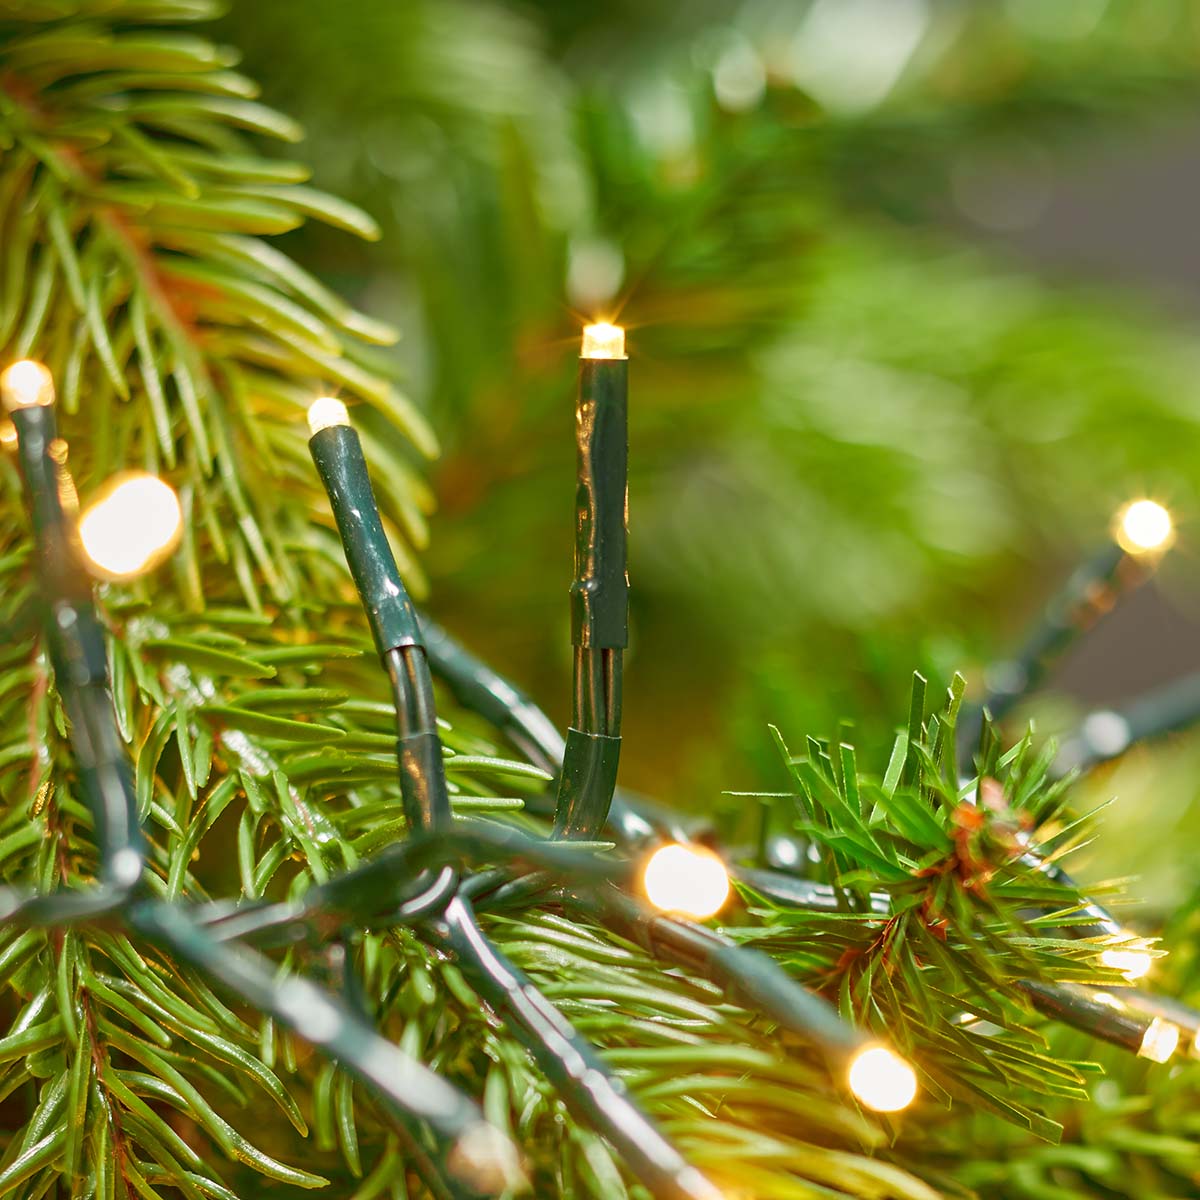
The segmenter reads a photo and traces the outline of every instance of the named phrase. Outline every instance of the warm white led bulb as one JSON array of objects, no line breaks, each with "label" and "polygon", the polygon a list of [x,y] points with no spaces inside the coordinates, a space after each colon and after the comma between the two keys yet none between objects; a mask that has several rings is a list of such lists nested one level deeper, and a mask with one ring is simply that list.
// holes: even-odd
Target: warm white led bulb
[{"label": "warm white led bulb", "polygon": [[176,493],[167,483],[148,473],[136,473],[125,476],[116,482],[81,515],[78,526],[80,541],[89,562],[100,574],[113,579],[129,578],[143,572],[163,559],[177,544],[182,528],[182,511]]},{"label": "warm white led bulb", "polygon": [[656,850],[648,861],[643,876],[643,887],[650,902],[661,911],[677,913],[701,920],[714,916],[726,902],[730,892],[729,875],[722,860],[713,852],[700,846],[671,843]]},{"label": "warm white led bulb", "polygon": [[460,1136],[448,1156],[447,1164],[452,1174],[459,1180],[469,1185],[473,1191],[491,1195],[517,1190],[526,1191],[528,1181],[522,1170],[518,1151],[510,1139],[496,1127],[484,1120],[472,1125]]},{"label": "warm white led bulb", "polygon": [[878,1112],[897,1112],[909,1106],[917,1094],[917,1079],[913,1067],[899,1055],[885,1046],[871,1045],[858,1052],[850,1064],[848,1079],[851,1091],[864,1106]]},{"label": "warm white led bulb", "polygon": [[1166,549],[1173,538],[1173,521],[1167,509],[1153,500],[1140,499],[1125,506],[1118,515],[1117,539],[1122,548],[1132,555],[1149,554]]},{"label": "warm white led bulb", "polygon": [[10,412],[37,406],[47,406],[53,404],[55,397],[53,377],[47,367],[37,361],[25,359],[12,364],[0,374],[0,397],[6,410]]},{"label": "warm white led bulb", "polygon": [[581,357],[588,359],[625,359],[625,333],[623,328],[609,323],[599,323],[586,326],[583,331]]},{"label": "warm white led bulb", "polygon": [[311,436],[325,429],[337,426],[346,426],[350,424],[348,409],[341,400],[327,395],[314,400],[307,410],[307,418]]},{"label": "warm white led bulb", "polygon": [[1128,980],[1133,981],[1144,977],[1150,970],[1154,960],[1152,955],[1143,950],[1131,949],[1111,949],[1101,952],[1101,961],[1104,966],[1122,972]]},{"label": "warm white led bulb", "polygon": [[1137,1055],[1158,1063],[1165,1063],[1170,1059],[1177,1049],[1180,1039],[1180,1029],[1172,1023],[1157,1017],[1151,1021],[1145,1032]]}]

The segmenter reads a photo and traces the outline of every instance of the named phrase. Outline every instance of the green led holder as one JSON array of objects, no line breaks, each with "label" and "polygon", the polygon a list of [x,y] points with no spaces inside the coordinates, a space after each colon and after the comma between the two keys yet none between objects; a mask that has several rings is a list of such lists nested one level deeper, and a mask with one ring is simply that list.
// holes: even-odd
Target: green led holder
[{"label": "green led holder", "polygon": [[449,825],[452,818],[439,737],[432,708],[432,692],[421,629],[384,531],[358,434],[349,424],[340,422],[317,428],[309,440],[310,452],[328,494],[355,587],[363,604],[379,654],[393,683],[400,736],[396,744],[402,798],[407,819],[414,829]]},{"label": "green led holder", "polygon": [[447,825],[452,818],[450,801],[446,782],[441,739],[435,731],[419,731],[397,739],[397,756],[402,795],[407,817],[412,828],[429,829]]},{"label": "green led holder", "polygon": [[310,452],[327,491],[353,580],[361,598],[381,657],[394,648],[424,645],[417,617],[402,581],[380,519],[360,441],[349,425],[332,425],[314,433],[309,442]]},{"label": "green led holder", "polygon": [[[562,837],[569,831],[586,830],[573,836],[591,837],[602,828],[607,814],[607,798],[611,798],[616,785],[622,739],[618,736],[610,736],[582,731],[573,727],[568,729],[560,776],[553,836]],[[604,800],[606,809],[597,821],[594,811],[597,802]]]},{"label": "green led holder", "polygon": [[[91,608],[91,581],[81,567],[76,553],[74,532],[63,505],[60,488],[62,468],[53,448],[58,441],[54,408],[48,404],[15,409],[10,415],[18,434],[17,447],[21,472],[25,482],[39,575],[45,593],[52,603],[65,602],[83,608]],[[90,679],[95,671],[94,654],[85,659],[62,665],[76,675],[82,672]],[[61,639],[55,638],[53,648],[58,650]],[[104,675],[102,655],[99,675]]]},{"label": "green led holder", "polygon": [[623,359],[580,359],[579,395],[576,416],[578,454],[575,517],[575,577],[570,590],[573,645],[596,649],[622,649],[628,645],[627,504],[628,431],[627,426],[627,361]]},{"label": "green led holder", "polygon": [[606,716],[612,707],[607,693],[591,717],[576,710],[574,726],[568,730],[556,802],[554,836],[591,839],[603,828],[615,789],[620,752],[619,717],[620,657],[628,641],[627,515],[628,485],[627,359],[620,357],[581,357],[576,415],[577,479],[575,510],[574,578],[570,590],[572,641],[576,648],[576,689],[579,694],[581,668],[604,674],[603,662],[609,655],[616,692],[615,716]]},{"label": "green led holder", "polygon": [[103,882],[122,888],[132,887],[141,878],[143,846],[131,770],[112,720],[104,631],[95,611],[91,580],[80,561],[74,524],[62,501],[63,465],[55,449],[57,434],[53,405],[39,404],[16,409],[10,414],[18,435],[18,452],[34,534],[39,578],[48,604],[46,633],[57,685],[70,723],[72,744],[84,793],[95,821]]}]

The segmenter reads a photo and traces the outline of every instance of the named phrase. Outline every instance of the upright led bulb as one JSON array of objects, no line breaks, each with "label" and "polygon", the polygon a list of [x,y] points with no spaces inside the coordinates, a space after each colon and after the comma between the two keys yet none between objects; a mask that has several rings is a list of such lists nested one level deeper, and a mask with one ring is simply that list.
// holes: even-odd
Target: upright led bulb
[{"label": "upright led bulb", "polygon": [[588,359],[625,359],[625,333],[622,327],[606,323],[599,323],[586,326],[583,331],[581,357]]},{"label": "upright led bulb", "polygon": [[349,426],[350,420],[347,407],[341,400],[327,395],[314,400],[307,410],[307,419],[311,436],[325,429],[337,426]]},{"label": "upright led bulb", "polygon": [[12,412],[38,406],[48,406],[54,403],[55,391],[53,378],[48,368],[40,362],[26,359],[13,363],[0,374],[0,397],[6,410]]},{"label": "upright led bulb", "polygon": [[701,920],[714,916],[723,906],[729,895],[730,887],[728,873],[722,860],[712,851],[700,846],[671,843],[656,850],[647,863],[643,876],[643,888],[652,905],[665,912],[676,913]]},{"label": "upright led bulb", "polygon": [[151,568],[168,555],[178,542],[182,529],[182,511],[176,493],[167,483],[148,473],[131,473],[114,482],[81,516],[78,526],[80,541],[87,559],[99,574],[112,579],[131,578]]}]

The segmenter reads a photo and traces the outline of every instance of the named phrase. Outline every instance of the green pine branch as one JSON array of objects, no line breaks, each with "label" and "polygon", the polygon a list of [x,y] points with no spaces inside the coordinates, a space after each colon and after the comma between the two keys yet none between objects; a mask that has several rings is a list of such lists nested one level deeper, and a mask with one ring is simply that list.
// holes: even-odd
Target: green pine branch
[{"label": "green pine branch", "polygon": [[[267,240],[310,219],[373,237],[370,218],[306,185],[304,169],[257,155],[257,138],[296,139],[295,125],[259,105],[229,52],[171,27],[212,14],[204,0],[78,0],[0,5],[0,342],[5,360],[32,353],[55,370],[72,465],[84,500],[112,473],[133,465],[161,472],[178,485],[188,519],[180,555],[151,582],[103,589],[117,720],[133,757],[155,893],[180,902],[247,897],[293,899],[404,836],[392,761],[391,711],[305,449],[304,405],[325,390],[355,399],[402,565],[415,581],[430,497],[413,464],[436,448],[427,426],[369,349],[392,336],[297,267]],[[799,831],[823,847],[826,878],[844,904],[835,914],[789,913],[749,898],[726,932],[760,943],[856,1021],[910,1051],[929,1093],[898,1134],[858,1109],[812,1045],[782,1034],[690,972],[670,970],[599,924],[566,917],[551,904],[485,920],[490,933],[605,1056],[694,1162],[736,1195],[928,1199],[966,1183],[1024,1187],[1051,1162],[1017,1136],[1058,1137],[1064,1103],[1078,1099],[1092,1048],[1048,1045],[1015,980],[1115,982],[1088,941],[1063,942],[1022,921],[1027,910],[1070,911],[1080,898],[1015,860],[1016,834],[1057,833],[1064,798],[1026,742],[986,768],[1002,799],[969,828],[950,753],[955,703],[929,720],[918,704],[892,770],[876,779],[840,748],[818,744],[792,761]],[[5,1196],[284,1196],[315,1188],[338,1197],[420,1194],[400,1145],[364,1091],[269,1022],[220,998],[198,974],[111,930],[0,932],[5,1034],[0,1040],[0,1097],[6,1098],[0,1190]],[[534,1195],[642,1197],[605,1143],[575,1121],[517,1044],[489,1016],[455,967],[402,931],[370,930],[329,946],[291,948],[279,964],[356,992],[386,1035],[470,1092],[527,1153]],[[0,618],[8,634],[0,648],[0,867],[6,882],[45,890],[95,879],[91,826],[65,740],[65,719],[37,630],[38,604],[15,470],[0,460]],[[459,720],[444,736],[455,811],[513,820],[546,776],[498,755],[490,732]],[[1179,1156],[1180,1121],[1142,1132],[1141,1151],[1169,1176]],[[993,1113],[975,1165],[960,1164],[973,1108]],[[1004,1032],[984,1036],[961,1024],[964,1007]],[[875,891],[891,897],[893,916],[870,914]],[[1098,1134],[1071,1143],[1080,1170]],[[1005,1146],[1024,1151],[1008,1170]]]}]

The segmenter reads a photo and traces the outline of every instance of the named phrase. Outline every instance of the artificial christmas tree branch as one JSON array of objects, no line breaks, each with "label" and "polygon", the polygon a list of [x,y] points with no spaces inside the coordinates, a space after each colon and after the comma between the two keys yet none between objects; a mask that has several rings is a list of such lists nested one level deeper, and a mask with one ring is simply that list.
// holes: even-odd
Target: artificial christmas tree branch
[{"label": "artificial christmas tree branch", "polygon": [[[209,985],[221,979],[273,1006],[268,960],[236,943],[261,941],[290,980],[308,975],[353,1028],[379,1028],[377,1066],[409,1054],[473,1097],[525,1151],[536,1195],[621,1196],[638,1187],[580,1107],[549,1081],[556,1061],[519,1021],[500,1022],[420,926],[447,899],[438,882],[490,865],[513,875],[545,869],[575,886],[594,863],[594,884],[623,916],[587,916],[588,886],[568,911],[551,891],[518,907],[459,919],[457,930],[494,966],[484,934],[595,1051],[605,1089],[629,1094],[690,1163],[730,1193],[930,1198],[945,1180],[927,1146],[962,1130],[930,1102],[893,1136],[852,1104],[809,1028],[778,1015],[715,936],[602,889],[629,868],[586,843],[560,852],[526,833],[525,793],[543,790],[557,755],[506,762],[480,737],[437,725],[410,653],[386,679],[371,652],[299,429],[302,408],[330,391],[357,401],[385,515],[380,523],[412,588],[427,496],[404,454],[432,449],[427,431],[355,341],[385,338],[261,238],[312,215],[370,234],[361,215],[301,186],[296,167],[255,158],[244,129],[294,137],[294,126],[256,106],[225,51],[151,26],[206,15],[204,3],[75,1],[65,6],[0,5],[4,94],[0,136],[22,146],[0,159],[0,223],[9,252],[0,276],[5,365],[26,353],[46,359],[61,382],[62,425],[85,503],[128,466],[167,474],[181,495],[182,545],[153,580],[106,583],[95,604],[110,667],[112,718],[130,773],[146,861],[137,938],[114,916],[53,931],[0,927],[0,976],[11,1027],[0,1058],[0,1087],[14,1116],[0,1158],[0,1190],[195,1196],[318,1188],[346,1198],[458,1186],[396,1129],[369,1076],[334,1071],[285,1029],[294,1012],[220,1000]],[[804,760],[846,803],[845,812],[821,789],[835,911],[742,913],[721,935],[760,943],[785,998],[816,989],[865,1032],[903,1047],[934,1094],[982,1104],[1049,1137],[1056,1123],[1041,1107],[1080,1094],[1078,1052],[1048,1051],[1025,1025],[1015,980],[1100,982],[1095,947],[1032,934],[1020,914],[1078,901],[1007,858],[1002,835],[981,849],[949,821],[944,737],[931,726],[910,739],[907,778],[880,782],[813,744]],[[37,630],[39,590],[13,466],[0,458],[0,579],[6,599],[0,660],[0,860],[7,882],[28,894],[98,886],[102,839],[71,749],[65,690]],[[1014,808],[1046,820],[1063,799],[1025,762],[990,760]],[[440,740],[444,758],[414,754],[426,779],[446,773],[405,809],[396,780],[396,717],[405,731]],[[500,830],[417,833],[412,820],[446,810],[502,822]],[[996,1036],[957,1029],[965,996],[1005,1022]],[[485,971],[481,984],[502,1011],[532,994]],[[670,971],[636,945],[651,931],[657,953],[688,959]],[[518,705],[496,727],[529,733],[531,714]],[[713,951],[737,987],[692,963]],[[885,892],[896,906],[881,930],[873,897]],[[591,713],[616,716],[613,690]],[[253,1111],[255,1145],[240,1128]]]}]

